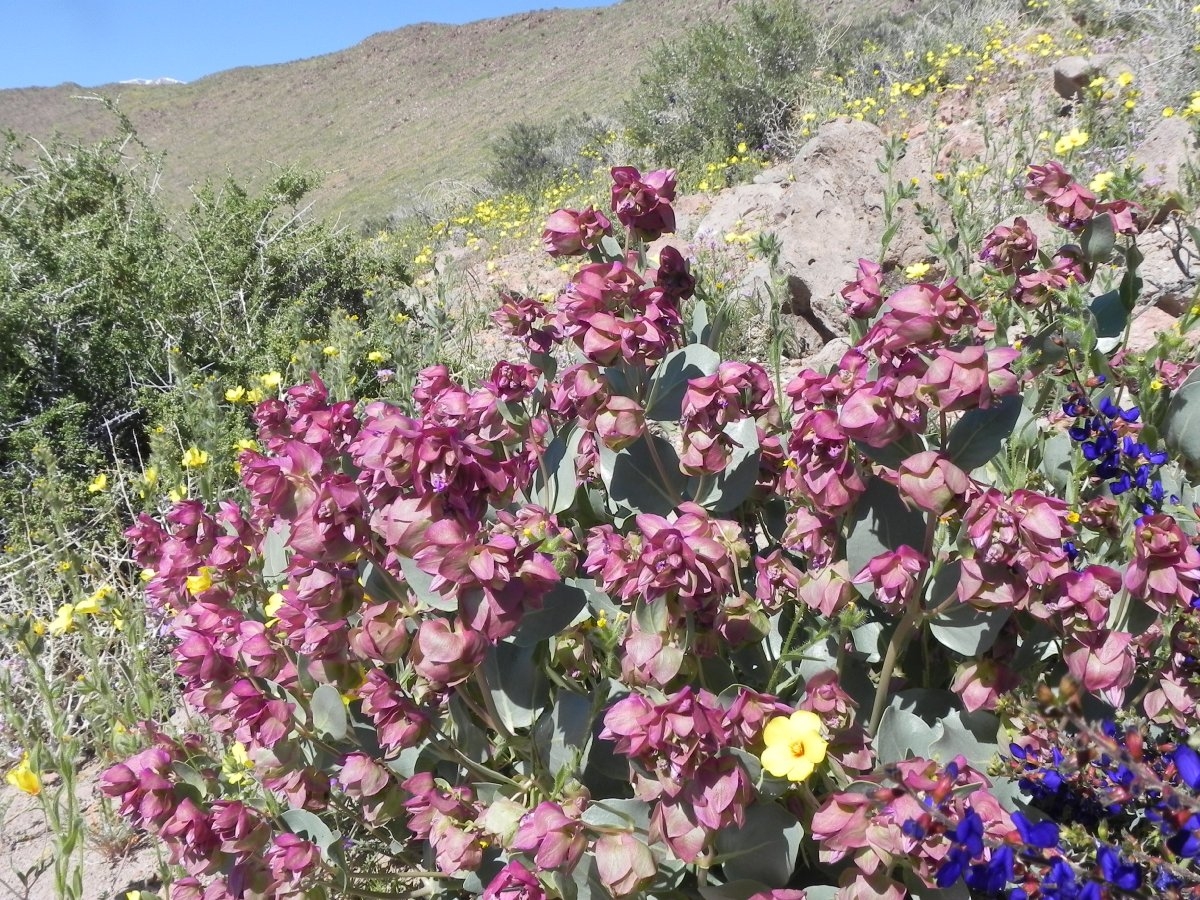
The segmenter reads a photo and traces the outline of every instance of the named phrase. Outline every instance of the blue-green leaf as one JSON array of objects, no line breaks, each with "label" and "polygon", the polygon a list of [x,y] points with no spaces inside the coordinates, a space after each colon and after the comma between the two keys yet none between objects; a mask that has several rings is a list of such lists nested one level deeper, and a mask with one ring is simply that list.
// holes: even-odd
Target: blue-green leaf
[{"label": "blue-green leaf", "polygon": [[925,528],[925,515],[911,509],[903,503],[896,488],[881,478],[873,478],[854,508],[854,527],[846,546],[846,557],[851,575],[856,574],[873,558],[887,551],[894,551],[904,544],[921,550]]},{"label": "blue-green leaf", "polygon": [[1180,386],[1171,399],[1165,416],[1164,439],[1168,447],[1193,465],[1200,465],[1200,368]]},{"label": "blue-green leaf", "polygon": [[975,409],[967,411],[952,428],[944,451],[953,463],[968,472],[985,464],[998,454],[1004,442],[1011,435],[1022,411],[1022,399],[1018,396],[1008,396],[986,409]]},{"label": "blue-green leaf", "polygon": [[676,422],[680,419],[682,402],[689,380],[715,374],[721,360],[716,352],[702,344],[691,344],[668,355],[655,369],[652,375],[649,395],[645,404],[645,416],[649,420]]},{"label": "blue-green leaf", "polygon": [[1119,290],[1113,290],[1094,298],[1089,306],[1095,319],[1097,338],[1118,338],[1124,333],[1129,317],[1129,311],[1125,306]]},{"label": "blue-green leaf", "polygon": [[534,474],[530,498],[553,514],[559,514],[569,509],[573,504],[578,486],[575,465],[580,440],[584,433],[581,428],[570,428],[566,433],[556,436],[546,449]]},{"label": "blue-green leaf", "polygon": [[1000,607],[988,609],[978,609],[968,604],[958,604],[930,621],[930,630],[934,637],[944,646],[964,656],[973,657],[990,650],[1011,614],[1010,608]]},{"label": "blue-green leaf", "polygon": [[453,612],[458,610],[458,600],[452,596],[447,597],[437,592],[432,589],[432,577],[419,568],[414,560],[406,557],[399,557],[399,563],[405,577],[405,581],[417,599],[432,609],[445,612]]},{"label": "blue-green leaf", "polygon": [[312,842],[326,852],[338,837],[320,817],[307,810],[292,808],[281,813],[280,817],[290,831]]},{"label": "blue-green leaf", "polygon": [[526,611],[511,641],[519,646],[533,646],[561,632],[574,623],[588,604],[588,595],[576,579],[568,578],[555,585],[544,597],[541,609]]},{"label": "blue-green leaf", "polygon": [[683,501],[686,479],[679,467],[678,456],[669,442],[647,432],[623,449],[615,452],[601,443],[598,452],[601,478],[608,492],[610,509],[615,515],[624,510],[634,513],[650,513],[666,516]]},{"label": "blue-green leaf", "polygon": [[789,881],[794,870],[804,830],[798,819],[787,810],[772,802],[759,801],[747,808],[743,828],[729,827],[718,831],[716,837],[716,850],[726,876],[730,881],[749,879],[759,880],[774,888],[784,887]]},{"label": "blue-green leaf", "polygon": [[278,522],[265,533],[262,544],[262,555],[263,561],[262,574],[265,579],[272,580],[282,577],[288,568],[290,552],[286,544],[290,537],[290,526],[285,522]]},{"label": "blue-green leaf", "polygon": [[580,769],[583,765],[583,755],[590,741],[593,721],[593,705],[590,697],[564,690],[559,691],[551,708],[542,715],[534,729],[534,736],[539,755],[553,775],[557,775],[561,770],[579,760]]},{"label": "blue-green leaf", "polygon": [[1107,215],[1095,215],[1086,225],[1081,236],[1081,246],[1088,261],[1094,264],[1106,262],[1111,256],[1115,243],[1115,233],[1111,217]]},{"label": "blue-green leaf", "polygon": [[511,732],[532,726],[547,694],[547,685],[536,663],[534,647],[501,642],[491,647],[482,665],[483,680],[490,693],[492,705],[505,727]]},{"label": "blue-green leaf", "polygon": [[339,690],[331,684],[320,684],[313,693],[310,706],[313,729],[336,742],[344,739],[349,726],[349,718]]}]

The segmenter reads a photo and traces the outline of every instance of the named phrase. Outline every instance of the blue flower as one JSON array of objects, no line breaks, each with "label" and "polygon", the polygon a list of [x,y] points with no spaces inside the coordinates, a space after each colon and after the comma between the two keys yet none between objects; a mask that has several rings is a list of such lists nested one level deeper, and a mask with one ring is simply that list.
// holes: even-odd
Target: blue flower
[{"label": "blue flower", "polygon": [[1027,845],[1040,848],[1051,848],[1057,846],[1059,838],[1059,825],[1049,819],[1034,824],[1020,811],[1013,813],[1012,818],[1017,827],[1023,842]]},{"label": "blue flower", "polygon": [[1142,885],[1142,875],[1140,867],[1135,863],[1129,863],[1122,861],[1117,851],[1107,845],[1099,845],[1097,852],[1097,860],[1100,864],[1101,872],[1106,882],[1123,890],[1130,891],[1135,890]]},{"label": "blue flower", "polygon": [[1200,754],[1185,743],[1177,746],[1172,756],[1178,773],[1182,781],[1193,790],[1200,790]]}]

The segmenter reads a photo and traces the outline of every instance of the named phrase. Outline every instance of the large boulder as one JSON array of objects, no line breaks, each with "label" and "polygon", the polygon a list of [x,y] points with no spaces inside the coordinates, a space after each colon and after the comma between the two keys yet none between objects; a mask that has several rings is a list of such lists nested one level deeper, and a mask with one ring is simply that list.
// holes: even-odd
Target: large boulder
[{"label": "large boulder", "polygon": [[[880,171],[887,141],[880,129],[870,123],[844,119],[825,124],[791,162],[781,167],[782,178],[735,188],[721,194],[698,226],[695,239],[720,241],[730,231],[757,229],[774,233],[781,244],[780,260],[787,283],[787,311],[804,319],[826,340],[849,331],[839,290],[856,276],[857,261],[863,257],[878,261],[884,227],[884,192],[887,181]],[[908,203],[896,210],[897,221],[903,222],[883,263],[889,267],[916,261],[924,256],[925,237]],[[919,142],[910,142],[908,156],[898,164],[895,177],[906,182],[917,172],[928,172],[928,161],[920,162]],[[922,185],[923,202],[929,202],[928,187]]]}]

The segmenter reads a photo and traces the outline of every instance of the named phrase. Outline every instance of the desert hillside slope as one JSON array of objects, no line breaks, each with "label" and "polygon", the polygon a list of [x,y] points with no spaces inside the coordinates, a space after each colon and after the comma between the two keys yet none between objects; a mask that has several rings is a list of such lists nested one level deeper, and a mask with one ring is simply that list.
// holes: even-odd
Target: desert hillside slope
[{"label": "desert hillside slope", "polygon": [[118,84],[86,89],[74,84],[0,91],[0,128],[45,139],[55,134],[90,140],[113,133],[114,120],[101,103],[84,98],[98,95],[116,99],[150,149],[165,153],[163,187],[171,197],[186,198],[189,184],[231,174],[244,181],[276,166],[297,164],[327,173],[317,200],[320,211],[357,216],[387,214],[412,202],[429,184],[445,179],[479,178],[487,164],[486,144],[507,124],[520,121],[549,122],[568,114],[614,113],[636,83],[635,70],[660,41],[668,40],[702,17],[725,11],[726,0],[626,0],[611,7],[533,12],[457,26],[422,24],[380,33],[346,50],[285,64],[228,70],[189,84],[151,86]]}]

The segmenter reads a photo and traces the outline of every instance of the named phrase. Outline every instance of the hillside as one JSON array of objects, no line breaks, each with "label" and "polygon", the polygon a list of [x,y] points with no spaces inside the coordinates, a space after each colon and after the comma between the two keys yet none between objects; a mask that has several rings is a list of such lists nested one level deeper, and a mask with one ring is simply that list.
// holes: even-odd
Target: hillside
[{"label": "hillside", "polygon": [[149,147],[165,154],[163,187],[172,198],[186,199],[189,184],[230,173],[243,181],[278,165],[298,164],[328,173],[316,204],[322,212],[358,217],[385,214],[414,202],[429,185],[445,180],[479,178],[486,164],[486,145],[508,122],[547,122],[569,113],[613,113],[634,84],[634,72],[650,51],[705,15],[720,12],[726,0],[626,0],[606,8],[533,12],[458,26],[421,24],[375,35],[346,50],[285,64],[228,70],[189,84],[150,86],[118,84],[88,89],[72,84],[0,91],[0,128],[45,139],[57,133],[90,141],[112,132],[112,116],[88,94],[115,98]]}]

